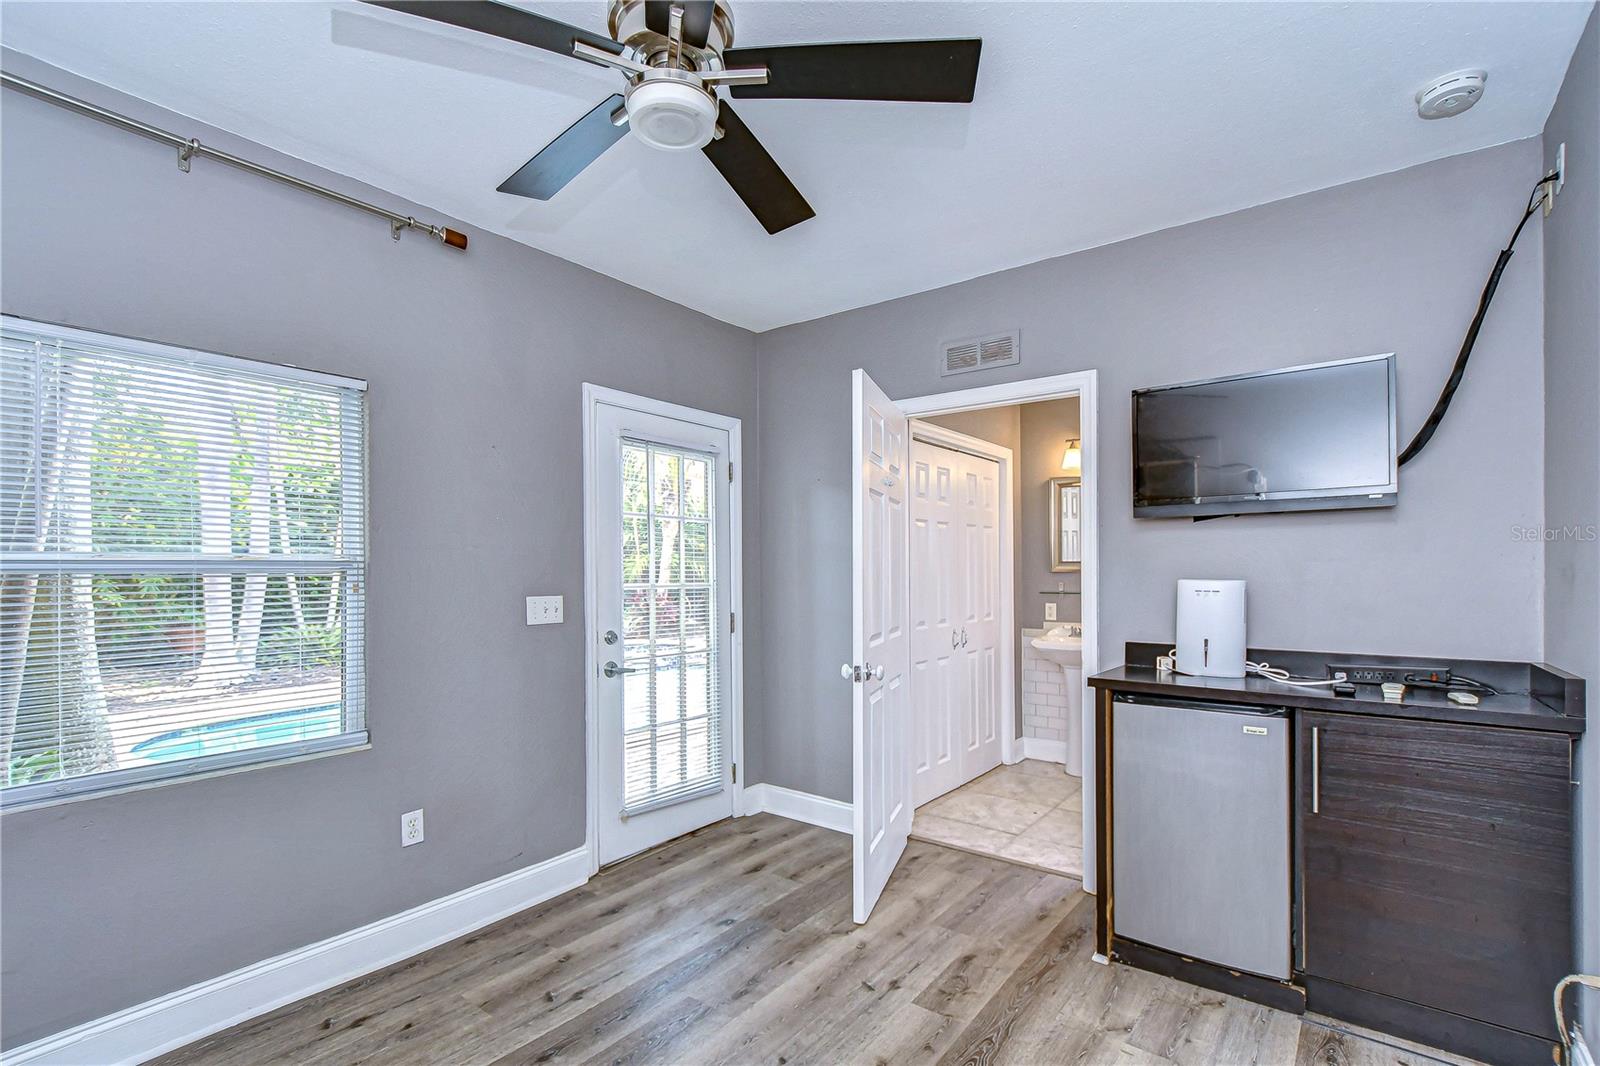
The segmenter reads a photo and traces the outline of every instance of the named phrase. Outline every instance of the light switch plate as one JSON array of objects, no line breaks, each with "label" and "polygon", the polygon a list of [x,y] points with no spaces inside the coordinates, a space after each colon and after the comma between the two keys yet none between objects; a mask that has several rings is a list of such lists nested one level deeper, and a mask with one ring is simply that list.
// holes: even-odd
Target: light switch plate
[{"label": "light switch plate", "polygon": [[531,596],[526,598],[526,624],[530,626],[560,623],[564,621],[564,597],[559,594],[549,596]]},{"label": "light switch plate", "polygon": [[1045,621],[1057,621],[1057,605],[1053,602],[1047,602],[1044,606],[1044,617]]}]

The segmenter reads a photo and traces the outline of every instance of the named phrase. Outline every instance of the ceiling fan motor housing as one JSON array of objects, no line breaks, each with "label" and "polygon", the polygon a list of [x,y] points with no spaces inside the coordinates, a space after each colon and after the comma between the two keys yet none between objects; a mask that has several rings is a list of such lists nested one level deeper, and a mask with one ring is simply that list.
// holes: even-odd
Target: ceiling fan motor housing
[{"label": "ceiling fan motor housing", "polygon": [[668,151],[698,150],[709,143],[715,135],[718,111],[717,100],[713,93],[692,76],[680,71],[662,68],[639,76],[628,86],[625,97],[629,126],[634,135],[652,147]]}]

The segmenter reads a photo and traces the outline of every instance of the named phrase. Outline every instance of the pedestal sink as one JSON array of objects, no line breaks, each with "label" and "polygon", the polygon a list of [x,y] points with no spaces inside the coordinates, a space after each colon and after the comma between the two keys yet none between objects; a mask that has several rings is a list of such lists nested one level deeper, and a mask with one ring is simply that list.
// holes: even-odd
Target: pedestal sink
[{"label": "pedestal sink", "polygon": [[1067,694],[1068,712],[1066,738],[1067,751],[1066,771],[1075,776],[1082,777],[1082,650],[1083,638],[1081,624],[1071,623],[1053,627],[1042,634],[1030,639],[1030,643],[1041,657],[1051,662],[1061,671],[1063,690]]},{"label": "pedestal sink", "polygon": [[1031,644],[1042,656],[1054,662],[1059,667],[1071,666],[1081,668],[1082,662],[1082,627],[1078,624],[1067,624],[1054,627],[1039,636],[1031,638]]}]

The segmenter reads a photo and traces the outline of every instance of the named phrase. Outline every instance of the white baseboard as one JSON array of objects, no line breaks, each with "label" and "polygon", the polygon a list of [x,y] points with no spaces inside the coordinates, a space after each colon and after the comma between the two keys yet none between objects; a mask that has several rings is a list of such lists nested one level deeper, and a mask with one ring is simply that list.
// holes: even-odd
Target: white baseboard
[{"label": "white baseboard", "polygon": [[6,1052],[5,1066],[66,1066],[70,1064],[117,1064],[142,1062],[312,994],[340,985],[439,945],[580,886],[588,880],[591,865],[587,850],[580,848],[366,925],[41,1039]]},{"label": "white baseboard", "polygon": [[852,833],[852,804],[769,784],[757,784],[744,789],[744,814],[769,813],[844,833]]},{"label": "white baseboard", "polygon": [[1022,758],[1039,760],[1065,764],[1067,760],[1067,742],[1025,736],[1020,739]]}]

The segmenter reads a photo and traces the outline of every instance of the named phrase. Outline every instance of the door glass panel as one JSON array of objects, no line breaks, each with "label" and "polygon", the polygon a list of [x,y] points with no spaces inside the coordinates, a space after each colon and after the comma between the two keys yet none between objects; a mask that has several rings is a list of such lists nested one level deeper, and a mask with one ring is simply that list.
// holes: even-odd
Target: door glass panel
[{"label": "door glass panel", "polygon": [[627,675],[624,686],[623,807],[625,813],[722,789],[719,626],[714,623],[717,590],[713,470],[716,456],[626,439],[622,444],[622,496],[623,662],[636,672]]}]

